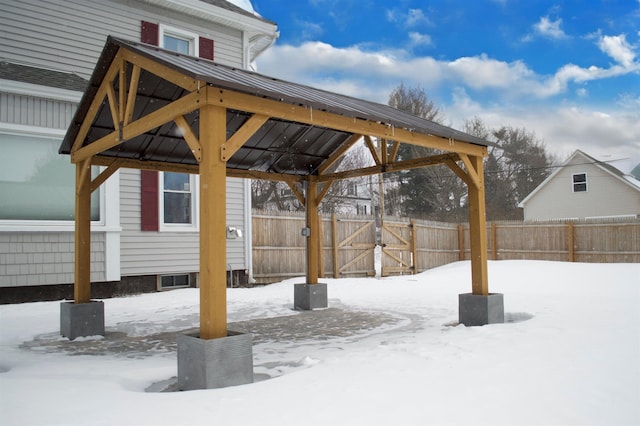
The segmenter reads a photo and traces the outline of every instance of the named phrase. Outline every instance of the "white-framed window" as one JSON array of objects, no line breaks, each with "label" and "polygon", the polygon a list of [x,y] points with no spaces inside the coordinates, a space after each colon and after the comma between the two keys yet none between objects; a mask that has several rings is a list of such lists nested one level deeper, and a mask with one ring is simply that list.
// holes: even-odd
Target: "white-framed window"
[{"label": "white-framed window", "polygon": [[180,53],[195,56],[199,56],[199,44],[198,42],[199,38],[198,34],[181,29],[160,24],[159,29],[159,39],[160,47]]},{"label": "white-framed window", "polygon": [[357,184],[354,182],[348,182],[347,191],[347,195],[352,196],[357,196]]},{"label": "white-framed window", "polygon": [[[75,216],[75,166],[69,162],[69,157],[57,153],[64,134],[63,130],[14,125],[3,125],[0,129],[0,207],[0,226],[26,227],[33,226],[53,226],[72,227]],[[99,188],[92,194],[91,217],[93,224],[103,224],[104,213],[103,208],[102,192]],[[100,171],[98,167],[92,167],[92,176],[95,177]]]},{"label": "white-framed window", "polygon": [[587,174],[585,173],[574,173],[572,176],[572,184],[573,192],[587,192]]},{"label": "white-framed window", "polygon": [[159,209],[160,231],[196,231],[198,227],[198,192],[194,189],[198,188],[197,175],[169,172],[162,172],[158,174],[159,176],[159,186],[160,190],[159,203]]},{"label": "white-framed window", "polygon": [[[196,181],[196,176],[182,173],[164,172],[159,174],[160,201],[159,206],[160,230],[170,231],[187,230],[197,230],[197,202],[198,192],[193,190],[198,187]],[[198,56],[198,35],[188,31],[160,24],[159,30],[159,39],[161,47],[184,54]]]}]

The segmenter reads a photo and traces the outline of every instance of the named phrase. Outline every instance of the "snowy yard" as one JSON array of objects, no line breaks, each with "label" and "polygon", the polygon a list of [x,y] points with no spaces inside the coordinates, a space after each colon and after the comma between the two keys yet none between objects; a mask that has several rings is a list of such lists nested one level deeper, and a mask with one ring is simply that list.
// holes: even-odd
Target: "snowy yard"
[{"label": "snowy yard", "polygon": [[[580,264],[528,261],[489,262],[489,291],[504,293],[506,323],[480,327],[457,326],[457,294],[471,291],[469,262],[458,262],[414,276],[379,279],[323,280],[329,284],[329,305],[343,311],[377,315],[388,320],[358,329],[353,335],[301,341],[263,339],[253,345],[256,384],[221,389],[184,392],[146,392],[176,375],[176,353],[161,344],[134,351],[111,351],[101,355],[78,354],[69,349],[69,343],[59,337],[59,301],[0,306],[0,424],[131,425],[277,425],[530,424],[640,424],[640,264]],[[85,344],[105,344],[116,336],[141,337],[175,332],[198,326],[198,289],[182,290],[105,300],[107,338],[83,338]],[[302,315],[292,310],[294,285],[300,278],[261,288],[228,290],[229,322]]]}]

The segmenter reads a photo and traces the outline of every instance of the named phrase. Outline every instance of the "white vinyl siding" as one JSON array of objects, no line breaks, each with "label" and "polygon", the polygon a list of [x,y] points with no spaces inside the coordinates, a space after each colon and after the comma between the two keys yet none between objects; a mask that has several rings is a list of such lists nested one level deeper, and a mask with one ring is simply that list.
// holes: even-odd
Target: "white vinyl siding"
[{"label": "white vinyl siding", "polygon": [[[531,198],[526,203],[524,207],[524,220],[572,219],[602,217],[629,216],[640,214],[640,191],[599,167],[593,164],[583,164],[589,160],[579,156],[574,161],[575,165],[567,164]],[[573,175],[586,173],[588,184],[588,192],[573,192]]]},{"label": "white vinyl siding", "polygon": [[140,24],[142,20],[160,23],[179,28],[183,28],[215,41],[215,61],[234,66],[243,66],[242,33],[237,30],[212,24],[197,18],[182,18],[173,11],[169,11],[141,2],[104,1],[99,0],[22,0],[20,1],[2,1],[0,17],[0,57],[6,60],[14,60],[39,66],[72,72],[89,79],[108,35],[136,41],[140,40]]},{"label": "white vinyl siding", "polygon": [[[195,272],[199,271],[199,234],[186,232],[157,232],[141,231],[140,192],[140,171],[122,168],[120,185],[121,199],[121,270],[123,276],[158,274],[173,274]],[[240,202],[243,198],[243,183],[241,179],[227,178],[227,225],[236,227],[244,231],[244,205]],[[246,233],[242,239],[227,239],[227,265],[231,265],[232,269],[246,269],[246,263],[244,247]]]},{"label": "white vinyl siding", "polygon": [[[141,21],[147,21],[185,30],[214,41],[215,61],[231,66],[244,67],[243,36],[241,31],[136,0],[0,0],[0,58],[32,66],[74,73],[89,80],[108,35],[135,41],[140,41]],[[140,171],[125,169],[118,174],[120,181],[120,214],[120,270],[122,276],[191,273],[199,271],[199,237],[197,233],[141,232],[140,227]],[[55,284],[73,283],[73,231],[56,232],[52,230],[22,232],[0,231],[0,286]],[[27,126],[67,130],[78,105],[74,102],[49,99],[0,90],[0,123],[16,127]],[[243,230],[247,213],[242,180],[228,182],[227,211],[230,225]],[[92,281],[106,281],[105,233],[92,232]],[[228,241],[227,264],[236,269],[246,269],[245,232],[245,238]],[[118,233],[119,227],[115,226],[111,233]]]},{"label": "white vinyl siding", "polygon": [[73,117],[77,108],[77,104],[70,102],[39,98],[39,97],[0,92],[0,122],[26,126],[30,126],[62,130],[66,130]]}]

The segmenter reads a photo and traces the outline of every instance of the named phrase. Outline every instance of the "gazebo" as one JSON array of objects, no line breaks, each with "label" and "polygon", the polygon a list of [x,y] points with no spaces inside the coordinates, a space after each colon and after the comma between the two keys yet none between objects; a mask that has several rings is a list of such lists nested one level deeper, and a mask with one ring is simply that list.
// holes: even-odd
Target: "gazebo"
[{"label": "gazebo", "polygon": [[[294,305],[301,310],[327,307],[327,284],[318,283],[319,265],[318,206],[334,181],[354,177],[445,164],[468,185],[472,280],[471,293],[459,295],[459,320],[466,325],[480,325],[504,321],[502,294],[489,294],[488,284],[483,159],[487,154],[487,141],[386,106],[277,79],[143,44],[109,37],[74,118],[60,148],[60,154],[68,154],[76,168],[75,249],[74,302],[61,304],[61,335],[71,338],[104,333],[104,304],[90,300],[90,215],[91,193],[120,168],[200,174],[200,325],[198,335],[178,334],[178,382],[183,389],[208,388],[247,383],[253,380],[251,337],[227,331],[225,179],[229,177],[276,180],[287,183],[306,208],[307,264],[306,283],[294,286]],[[364,140],[376,165],[337,173],[334,166],[356,142]],[[400,162],[396,157],[401,143],[436,149],[437,154]],[[104,170],[92,180],[91,166],[104,166]],[[379,148],[373,144],[372,137],[382,141]]]}]

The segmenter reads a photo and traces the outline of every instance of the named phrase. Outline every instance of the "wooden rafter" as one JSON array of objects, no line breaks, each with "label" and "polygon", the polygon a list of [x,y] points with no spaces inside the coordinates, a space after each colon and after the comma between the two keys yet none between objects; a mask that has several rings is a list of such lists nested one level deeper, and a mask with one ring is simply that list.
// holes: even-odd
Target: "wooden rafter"
[{"label": "wooden rafter", "polygon": [[185,116],[179,115],[174,120],[176,124],[180,130],[183,137],[186,143],[188,144],[195,159],[199,162],[201,161],[201,148],[200,143],[198,139],[193,130],[184,117]]},{"label": "wooden rafter", "polygon": [[380,156],[383,164],[388,164],[389,162],[388,150],[387,145],[388,141],[386,139],[382,139],[380,145]]},{"label": "wooden rafter", "polygon": [[298,176],[285,174],[264,172],[260,171],[246,170],[235,169],[227,168],[227,176],[236,178],[257,179],[272,181],[289,183],[293,184],[297,184],[301,182],[301,178]]},{"label": "wooden rafter", "polygon": [[473,185],[473,182],[469,175],[467,174],[465,170],[460,167],[454,160],[449,160],[445,161],[445,163],[456,175],[468,185]]},{"label": "wooden rafter", "polygon": [[221,148],[221,157],[223,161],[227,161],[246,143],[249,138],[255,134],[269,118],[268,116],[260,114],[255,114],[247,120],[227,141]]},{"label": "wooden rafter", "polygon": [[137,55],[125,49],[121,49],[123,58],[128,62],[138,66],[143,69],[157,76],[189,91],[198,90],[202,84],[197,80],[191,77],[185,75],[177,71],[141,55]]},{"label": "wooden rafter", "polygon": [[349,149],[363,137],[361,134],[354,134],[344,143],[326,160],[322,163],[318,169],[318,173],[321,175],[323,174],[341,158],[342,158]]},{"label": "wooden rafter", "polygon": [[391,151],[389,155],[389,161],[391,162],[396,161],[396,160],[400,146],[400,143],[396,141],[393,141]]},{"label": "wooden rafter", "polygon": [[465,165],[466,173],[469,177],[470,180],[474,186],[478,187],[480,184],[480,177],[468,155],[464,154],[460,154],[459,156],[462,161]]},{"label": "wooden rafter", "polygon": [[427,157],[384,164],[359,169],[333,173],[319,176],[317,181],[321,182],[346,179],[357,177],[368,176],[382,173],[407,170],[436,165],[444,163],[448,160],[454,161],[459,158],[457,153],[450,153]]},{"label": "wooden rafter", "polygon": [[121,161],[116,159],[117,160],[112,160],[111,164],[104,170],[94,179],[91,182],[90,191],[93,192],[97,189],[111,176],[118,170],[122,167],[121,165]]},{"label": "wooden rafter", "polygon": [[93,99],[72,145],[71,152],[77,151],[82,145],[82,143],[86,137],[93,122],[94,121],[102,103],[107,95],[108,86],[111,85],[113,80],[119,71],[120,61],[122,54],[122,49],[116,55]]},{"label": "wooden rafter", "polygon": [[121,132],[113,132],[71,153],[71,161],[74,163],[98,154],[103,151],[107,150],[127,140],[129,140],[175,119],[200,107],[203,94],[198,92],[193,92],[123,127]]},{"label": "wooden rafter", "polygon": [[318,194],[317,198],[316,199],[316,204],[319,205],[322,201],[330,189],[334,181],[329,181],[324,184],[324,185],[322,189]]},{"label": "wooden rafter", "polygon": [[114,126],[115,132],[119,133],[121,128],[121,122],[119,118],[119,108],[112,82],[107,85],[107,97],[110,110]]},{"label": "wooden rafter", "polygon": [[[174,163],[169,163],[154,161],[143,161],[132,159],[119,158],[117,159],[119,167],[142,170],[163,171],[180,173],[197,174],[199,173],[199,165],[193,165]],[[114,158],[108,157],[95,156],[91,158],[91,165],[104,166],[108,167],[114,162]]]},{"label": "wooden rafter", "polygon": [[126,88],[127,90],[126,81],[126,68],[127,64],[125,60],[121,58],[120,62],[119,77],[119,88],[118,121],[121,126],[124,121],[124,118],[126,106]]},{"label": "wooden rafter", "polygon": [[487,148],[483,146],[415,132],[399,128],[390,127],[382,123],[373,122],[363,119],[343,116],[324,111],[316,111],[310,112],[308,108],[301,106],[283,103],[274,100],[259,98],[251,95],[230,91],[208,86],[207,102],[213,105],[218,105],[237,110],[268,115],[272,117],[362,135],[368,135],[410,144],[452,152],[464,153],[475,156],[486,156]]},{"label": "wooden rafter", "polygon": [[137,65],[133,65],[132,73],[130,82],[129,86],[127,99],[123,123],[126,127],[132,120],[134,111],[137,92],[139,83],[141,68]]},{"label": "wooden rafter", "polygon": [[302,206],[306,206],[306,199],[304,194],[300,189],[299,185],[294,182],[288,181],[285,183],[287,183],[289,187],[292,192],[296,197],[301,204]]},{"label": "wooden rafter", "polygon": [[364,137],[365,143],[371,154],[376,165],[379,165],[383,163],[383,160],[379,154],[374,144],[372,139],[370,135],[365,135]]}]

